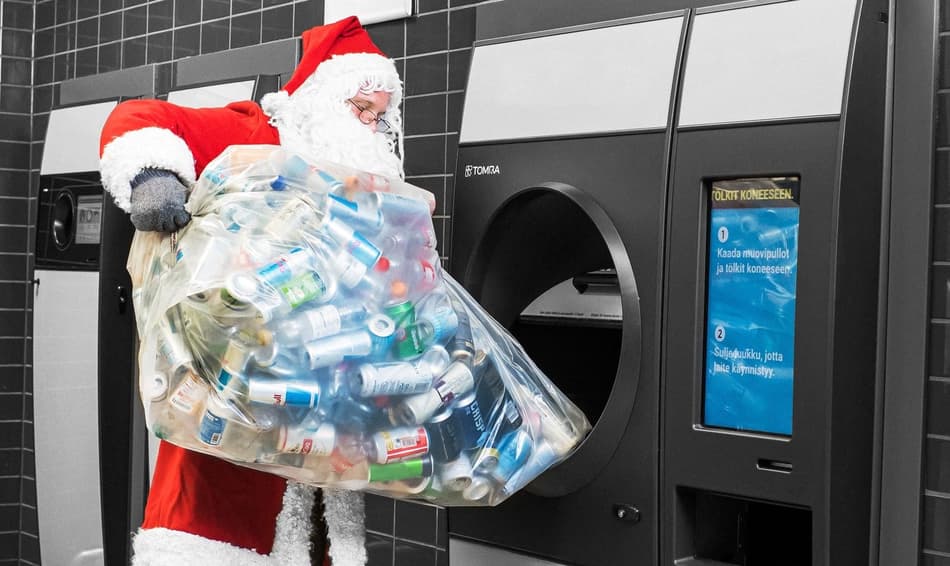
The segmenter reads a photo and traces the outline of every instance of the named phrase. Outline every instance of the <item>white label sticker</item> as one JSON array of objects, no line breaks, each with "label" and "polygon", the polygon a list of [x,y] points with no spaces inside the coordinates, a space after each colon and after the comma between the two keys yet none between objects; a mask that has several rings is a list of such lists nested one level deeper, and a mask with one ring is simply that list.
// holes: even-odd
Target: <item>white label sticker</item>
[{"label": "white label sticker", "polygon": [[78,197],[76,228],[75,239],[75,244],[100,244],[102,207],[102,196],[96,196],[86,195]]}]

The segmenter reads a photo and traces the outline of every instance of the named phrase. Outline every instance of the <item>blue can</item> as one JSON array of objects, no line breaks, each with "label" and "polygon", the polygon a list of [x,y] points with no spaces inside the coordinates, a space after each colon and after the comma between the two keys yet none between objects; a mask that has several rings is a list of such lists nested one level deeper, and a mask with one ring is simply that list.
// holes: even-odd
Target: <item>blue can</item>
[{"label": "blue can", "polygon": [[474,392],[470,392],[459,399],[453,410],[453,415],[458,424],[461,435],[461,450],[470,450],[480,447],[483,442],[483,438],[488,430],[488,423]]}]

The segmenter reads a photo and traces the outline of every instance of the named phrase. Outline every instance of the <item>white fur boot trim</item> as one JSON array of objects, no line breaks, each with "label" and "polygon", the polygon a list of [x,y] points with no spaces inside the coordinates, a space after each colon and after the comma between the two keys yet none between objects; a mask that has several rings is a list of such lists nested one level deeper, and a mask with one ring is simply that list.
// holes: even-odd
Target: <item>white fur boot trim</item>
[{"label": "white fur boot trim", "polygon": [[275,563],[284,566],[307,566],[311,565],[310,554],[310,536],[312,528],[311,519],[315,488],[289,480],[284,496],[282,509],[277,518],[275,537],[271,556]]},{"label": "white fur boot trim", "polygon": [[104,147],[100,162],[100,170],[103,186],[111,194],[120,208],[129,212],[131,190],[130,181],[144,168],[150,167],[173,171],[187,185],[193,184],[196,178],[194,157],[184,140],[168,129],[156,127],[148,127],[129,131],[115,138]]},{"label": "white fur boot trim", "polygon": [[365,566],[367,561],[365,545],[365,522],[364,495],[360,492],[326,488],[324,492],[325,516],[328,532],[331,562],[333,566]]},{"label": "white fur boot trim", "polygon": [[259,554],[251,550],[237,547],[227,543],[209,539],[188,533],[161,528],[140,529],[133,539],[134,555],[132,559],[132,566],[277,566],[281,564],[270,557]]}]

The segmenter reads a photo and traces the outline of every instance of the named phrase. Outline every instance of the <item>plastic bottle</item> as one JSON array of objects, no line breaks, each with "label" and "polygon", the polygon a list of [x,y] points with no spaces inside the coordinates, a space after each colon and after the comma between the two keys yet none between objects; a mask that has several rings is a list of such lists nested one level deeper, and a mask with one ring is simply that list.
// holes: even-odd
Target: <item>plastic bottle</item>
[{"label": "plastic bottle", "polygon": [[212,393],[208,398],[198,429],[198,440],[206,447],[220,450],[230,458],[237,460],[252,462],[256,460],[263,444],[259,442],[262,432],[267,432],[239,409],[233,400],[223,399],[217,394]]},{"label": "plastic bottle", "polygon": [[379,233],[383,226],[383,217],[378,208],[366,203],[365,199],[359,199],[361,194],[357,195],[358,200],[350,200],[334,194],[329,194],[327,202],[329,212],[331,216],[358,227],[362,233],[373,235]]},{"label": "plastic bottle", "polygon": [[324,221],[323,229],[339,246],[369,268],[372,268],[382,255],[380,250],[362,234],[344,222],[331,216]]},{"label": "plastic bottle", "polygon": [[320,338],[339,333],[344,328],[349,327],[366,319],[368,312],[363,303],[351,302],[339,305],[329,304],[314,308],[308,308],[291,317],[276,321],[276,333],[278,341],[282,344],[288,346],[299,345]]}]

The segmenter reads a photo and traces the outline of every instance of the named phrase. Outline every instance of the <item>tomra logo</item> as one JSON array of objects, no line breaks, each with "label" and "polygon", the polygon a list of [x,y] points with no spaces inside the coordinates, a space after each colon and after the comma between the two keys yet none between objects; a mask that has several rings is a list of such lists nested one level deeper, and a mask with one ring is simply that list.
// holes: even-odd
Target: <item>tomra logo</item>
[{"label": "tomra logo", "polygon": [[464,177],[487,175],[497,175],[502,173],[499,165],[491,164],[493,165],[465,165]]}]

